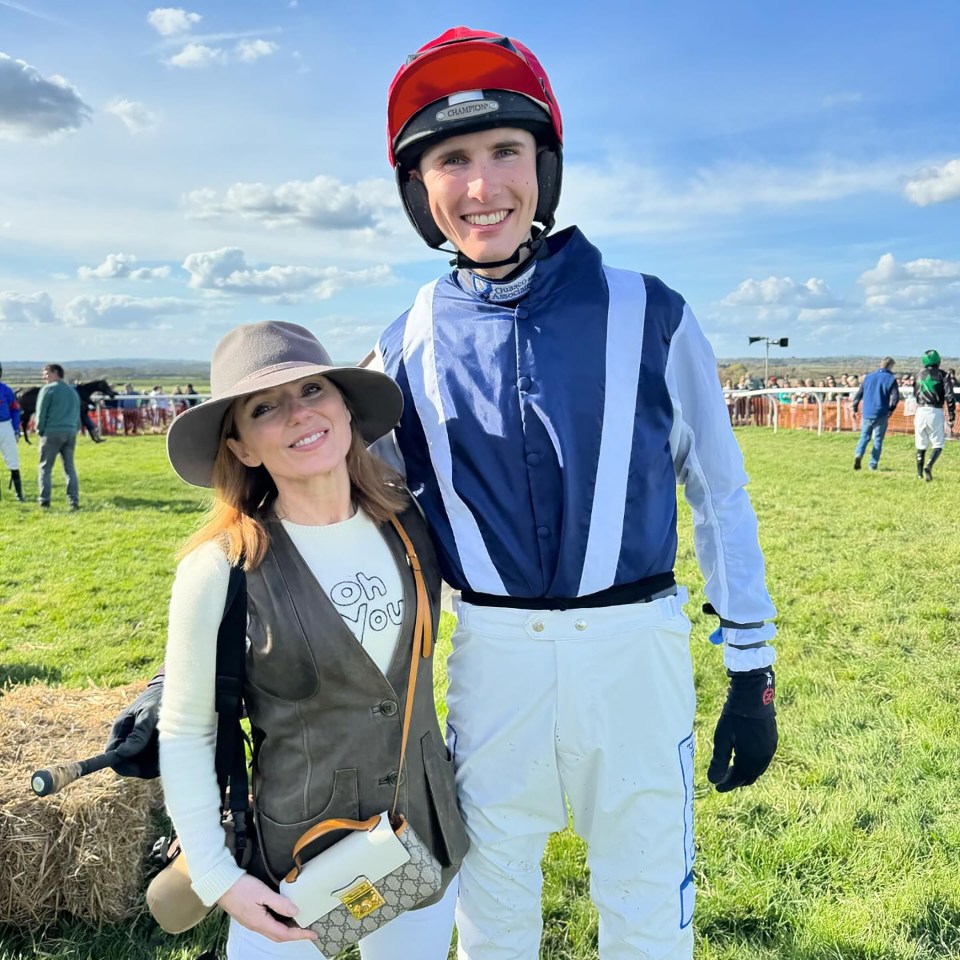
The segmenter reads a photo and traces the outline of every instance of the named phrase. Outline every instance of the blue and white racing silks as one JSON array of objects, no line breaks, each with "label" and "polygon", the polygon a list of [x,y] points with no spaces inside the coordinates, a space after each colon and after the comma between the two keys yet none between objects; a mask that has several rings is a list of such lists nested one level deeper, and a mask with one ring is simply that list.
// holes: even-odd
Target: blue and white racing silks
[{"label": "blue and white racing silks", "polygon": [[[754,624],[776,615],[765,583],[755,515],[744,487],[748,478],[730,425],[712,350],[684,300],[655,277],[605,267],[598,252],[575,227],[548,238],[548,256],[538,259],[528,292],[513,305],[491,302],[459,283],[454,272],[422,287],[412,308],[385,330],[373,361],[400,384],[406,405],[395,435],[410,486],[432,526],[445,578],[454,588],[525,598],[574,598],[673,570],[676,552],[676,481],[683,483],[695,522],[695,547],[710,602],[725,620]],[[772,624],[761,639],[773,637]]]},{"label": "blue and white racing silks", "polygon": [[7,384],[0,382],[0,422],[10,421],[15,435],[19,430],[21,413],[19,403],[13,391]]}]

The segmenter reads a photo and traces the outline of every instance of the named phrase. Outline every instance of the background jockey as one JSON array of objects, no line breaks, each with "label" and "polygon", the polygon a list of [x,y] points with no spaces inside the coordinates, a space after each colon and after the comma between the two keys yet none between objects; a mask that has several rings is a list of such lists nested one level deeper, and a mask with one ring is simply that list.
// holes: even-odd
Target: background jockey
[{"label": "background jockey", "polygon": [[[19,453],[17,445],[19,435],[21,411],[16,395],[8,385],[0,380],[0,454],[6,467],[10,472],[10,478],[18,500],[24,502],[20,472]],[[0,365],[0,377],[2,377],[2,365]]]}]

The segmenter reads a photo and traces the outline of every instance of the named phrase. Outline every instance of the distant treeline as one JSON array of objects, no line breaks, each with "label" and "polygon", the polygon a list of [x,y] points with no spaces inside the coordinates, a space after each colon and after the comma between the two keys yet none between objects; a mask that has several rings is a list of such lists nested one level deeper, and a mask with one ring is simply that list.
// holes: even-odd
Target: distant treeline
[{"label": "distant treeline", "polygon": [[[137,390],[147,390],[158,384],[168,391],[191,382],[199,393],[209,392],[209,363],[183,360],[117,360],[64,362],[67,381],[103,379],[119,387],[130,381]],[[861,375],[878,367],[881,356],[874,354],[854,357],[825,357],[821,358],[769,357],[769,372],[779,377],[820,379],[832,374],[837,380],[844,373]],[[43,362],[3,361],[3,380],[15,389],[42,384],[41,373]],[[718,359],[720,379],[737,381],[742,376],[763,377],[764,359],[762,354],[747,357]],[[895,356],[895,369],[902,372],[916,372],[920,365],[920,354],[913,356]],[[943,368],[960,368],[960,360],[943,355]],[[334,361],[347,364],[355,361]]]}]

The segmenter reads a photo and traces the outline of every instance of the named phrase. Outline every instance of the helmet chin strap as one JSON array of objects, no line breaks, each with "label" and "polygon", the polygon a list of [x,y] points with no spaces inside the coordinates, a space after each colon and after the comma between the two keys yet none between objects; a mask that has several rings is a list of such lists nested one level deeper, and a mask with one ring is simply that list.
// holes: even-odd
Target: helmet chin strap
[{"label": "helmet chin strap", "polygon": [[531,226],[531,237],[519,245],[510,257],[496,261],[475,261],[458,250],[446,251],[455,253],[454,257],[449,261],[450,266],[470,270],[492,269],[513,264],[520,264],[521,250],[529,249],[531,256],[535,256],[542,245],[553,223],[545,225],[542,230],[536,226]]}]

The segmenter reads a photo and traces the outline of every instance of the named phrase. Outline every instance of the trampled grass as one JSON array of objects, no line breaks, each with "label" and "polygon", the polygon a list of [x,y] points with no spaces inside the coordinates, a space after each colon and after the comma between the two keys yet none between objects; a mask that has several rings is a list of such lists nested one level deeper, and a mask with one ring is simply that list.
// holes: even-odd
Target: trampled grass
[{"label": "trampled grass", "polygon": [[[960,483],[960,445],[949,444],[932,485],[915,480],[911,438],[889,436],[879,473],[852,472],[853,437],[739,430],[766,553],[770,586],[780,610],[778,688],[781,746],[773,767],[755,787],[719,796],[704,777],[712,730],[726,687],[718,650],[705,641],[712,624],[697,613],[703,599],[686,508],[682,507],[678,577],[692,588],[693,647],[699,700],[697,782],[698,877],[697,956],[703,960],[927,960],[960,956],[960,616],[957,601]],[[0,506],[0,683],[115,684],[146,677],[163,656],[165,615],[175,545],[195,523],[202,494],[180,484],[166,466],[161,438],[140,436],[96,446],[82,439],[78,454],[83,509],[71,515],[59,484],[50,513],[16,505],[6,490]],[[161,935],[145,917],[131,924],[99,930],[67,917],[51,931],[0,930],[0,960],[67,958],[71,960],[187,960],[216,941],[223,924],[213,917],[187,938]],[[596,917],[590,905],[583,845],[570,832],[553,838],[546,859],[544,959],[589,960],[596,957]],[[36,493],[32,462],[25,469],[29,494]],[[438,668],[438,697],[442,698],[444,673]]]}]

